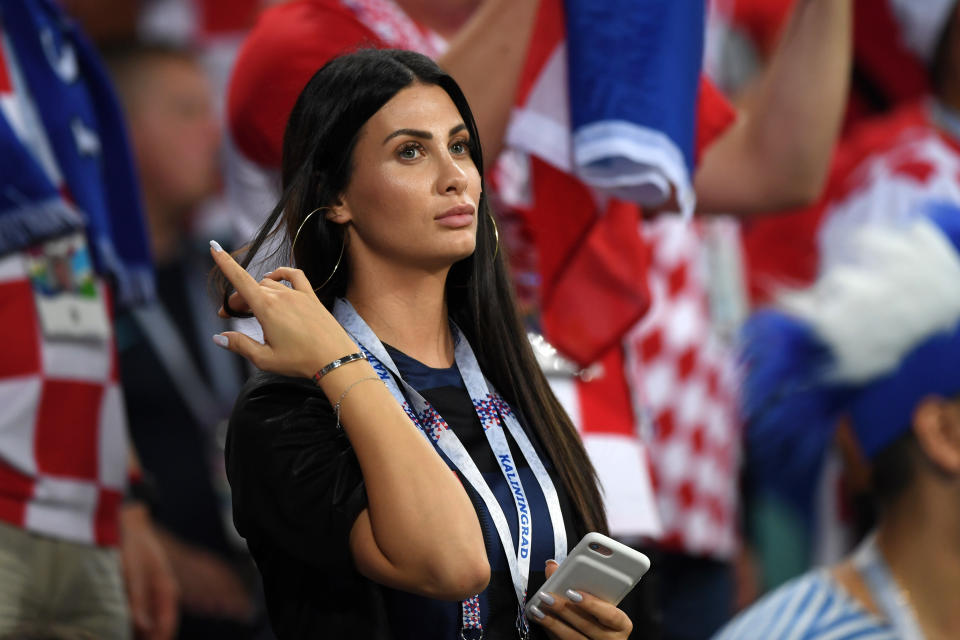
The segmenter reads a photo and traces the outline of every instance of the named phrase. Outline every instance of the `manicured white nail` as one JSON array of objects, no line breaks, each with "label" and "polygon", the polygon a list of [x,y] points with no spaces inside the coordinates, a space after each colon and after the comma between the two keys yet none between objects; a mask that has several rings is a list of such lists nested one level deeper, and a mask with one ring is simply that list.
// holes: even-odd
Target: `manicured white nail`
[{"label": "manicured white nail", "polygon": [[553,596],[546,592],[539,592],[539,596],[542,601],[548,605],[552,606],[556,602]]},{"label": "manicured white nail", "polygon": [[552,563],[553,564],[559,566],[559,563],[554,559],[548,559],[545,564],[548,566]]},{"label": "manicured white nail", "polygon": [[213,251],[219,252],[223,251],[223,250],[220,244],[215,240],[210,240],[210,246],[215,250]]},{"label": "manicured white nail", "polygon": [[544,619],[545,615],[536,605],[530,605],[529,610],[535,617],[539,619]]},{"label": "manicured white nail", "polygon": [[213,341],[219,346],[224,348],[228,348],[229,344],[229,338],[226,336],[221,334],[217,334],[213,336]]},{"label": "manicured white nail", "polygon": [[583,596],[577,592],[569,588],[565,593],[566,597],[571,601],[577,603],[582,602]]}]

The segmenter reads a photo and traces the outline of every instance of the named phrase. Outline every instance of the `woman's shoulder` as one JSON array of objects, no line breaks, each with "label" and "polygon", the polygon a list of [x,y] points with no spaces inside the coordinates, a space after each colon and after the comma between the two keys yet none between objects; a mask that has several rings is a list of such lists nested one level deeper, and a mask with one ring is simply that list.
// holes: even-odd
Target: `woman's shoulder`
[{"label": "woman's shoulder", "polygon": [[251,434],[262,431],[273,432],[305,421],[315,425],[318,421],[322,423],[334,418],[331,404],[323,391],[307,378],[284,376],[269,372],[259,371],[250,377],[238,395],[230,419],[230,431],[234,434]]},{"label": "woman's shoulder", "polygon": [[287,389],[320,390],[310,378],[287,376],[267,371],[257,370],[247,380],[238,397],[243,397],[244,395],[262,388],[277,388],[281,390]]},{"label": "woman's shoulder", "polygon": [[310,397],[327,398],[321,389],[311,380],[307,378],[286,376],[266,371],[256,371],[246,382],[238,395],[234,410],[241,405],[264,403],[280,403],[304,399]]}]

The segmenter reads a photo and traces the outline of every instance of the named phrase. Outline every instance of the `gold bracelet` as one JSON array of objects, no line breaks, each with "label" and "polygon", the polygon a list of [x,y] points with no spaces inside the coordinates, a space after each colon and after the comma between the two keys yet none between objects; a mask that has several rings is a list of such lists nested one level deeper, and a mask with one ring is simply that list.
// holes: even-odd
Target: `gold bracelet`
[{"label": "gold bracelet", "polygon": [[380,378],[375,376],[368,376],[352,382],[341,394],[334,407],[336,418],[336,428],[341,430],[340,414],[341,408],[341,404],[351,389],[355,386],[365,381],[380,381]]}]

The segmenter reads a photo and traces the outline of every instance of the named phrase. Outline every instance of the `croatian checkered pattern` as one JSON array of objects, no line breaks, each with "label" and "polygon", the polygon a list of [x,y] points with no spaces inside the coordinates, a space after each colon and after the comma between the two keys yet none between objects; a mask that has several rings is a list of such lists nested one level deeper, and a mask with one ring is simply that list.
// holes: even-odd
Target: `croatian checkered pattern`
[{"label": "croatian checkered pattern", "polygon": [[[0,326],[5,334],[0,366],[0,520],[30,531],[72,541],[110,545],[118,544],[118,513],[125,486],[127,462],[126,417],[118,379],[113,337],[102,343],[46,340],[41,332],[25,253],[13,253],[0,258]],[[17,133],[30,147],[54,184],[63,186],[63,180],[43,132],[30,127],[36,116],[17,89],[14,59],[5,36],[0,39],[0,111]],[[107,317],[111,317],[105,284],[96,282]]]},{"label": "croatian checkered pattern", "polygon": [[625,342],[626,370],[636,405],[653,424],[649,445],[654,486],[664,530],[663,544],[670,549],[729,560],[735,551],[740,428],[736,410],[735,357],[715,333],[709,313],[704,243],[700,226],[666,217],[644,227],[651,254],[649,278],[653,299],[650,313],[630,332]]},{"label": "croatian checkered pattern", "polygon": [[448,427],[446,422],[434,408],[428,404],[425,408],[423,412],[419,414],[417,421],[421,428],[434,442],[438,441],[441,435]]},{"label": "croatian checkered pattern", "polygon": [[[125,410],[119,385],[113,339],[101,344],[45,340],[41,332],[24,253],[16,253],[0,259],[0,324],[4,329],[5,346],[0,368],[0,520],[37,533],[79,542],[112,545],[118,544],[118,510],[126,483],[127,445]],[[108,291],[102,282],[97,285],[102,295]]]},{"label": "croatian checkered pattern", "polygon": [[463,629],[467,629],[482,630],[480,615],[479,595],[475,595],[462,602]]},{"label": "croatian checkered pattern", "polygon": [[488,394],[485,398],[473,401],[477,415],[480,419],[482,425],[485,430],[499,425],[499,414],[500,402],[498,397]]}]

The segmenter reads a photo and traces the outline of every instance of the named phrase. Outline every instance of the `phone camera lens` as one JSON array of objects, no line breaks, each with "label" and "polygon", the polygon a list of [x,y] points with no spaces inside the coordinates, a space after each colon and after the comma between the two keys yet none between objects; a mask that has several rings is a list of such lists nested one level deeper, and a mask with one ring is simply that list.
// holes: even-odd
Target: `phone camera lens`
[{"label": "phone camera lens", "polygon": [[613,551],[609,548],[599,543],[594,542],[589,544],[588,548],[594,552],[606,557],[609,557],[613,555]]}]

